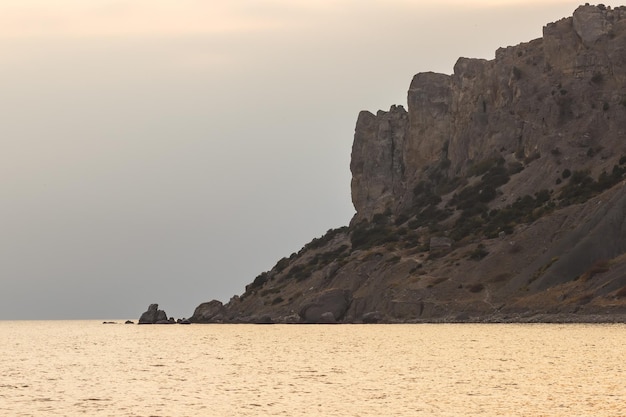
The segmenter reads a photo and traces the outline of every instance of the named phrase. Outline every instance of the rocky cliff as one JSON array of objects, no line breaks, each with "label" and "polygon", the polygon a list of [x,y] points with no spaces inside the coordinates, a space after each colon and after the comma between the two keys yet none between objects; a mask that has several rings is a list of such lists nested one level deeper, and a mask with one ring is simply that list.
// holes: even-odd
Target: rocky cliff
[{"label": "rocky cliff", "polygon": [[575,9],[573,16],[545,26],[542,39],[497,50],[493,60],[459,58],[452,74],[421,73],[412,78],[405,107],[393,105],[389,111],[361,112],[357,120],[352,151],[352,199],[356,213],[349,226],[327,232],[258,277],[227,304],[206,303],[198,307],[192,320],[203,322],[225,321],[304,322],[523,320],[552,317],[580,320],[593,316],[610,321],[626,312],[626,99],[626,9],[587,5]]}]

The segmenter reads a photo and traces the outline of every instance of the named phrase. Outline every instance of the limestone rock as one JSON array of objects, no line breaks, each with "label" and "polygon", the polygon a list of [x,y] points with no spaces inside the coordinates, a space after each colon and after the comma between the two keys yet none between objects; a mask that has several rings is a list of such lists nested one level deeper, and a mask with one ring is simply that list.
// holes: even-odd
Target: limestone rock
[{"label": "limestone rock", "polygon": [[387,111],[359,113],[356,123],[350,168],[352,199],[356,212],[348,227],[331,230],[257,277],[242,295],[223,306],[216,301],[199,306],[194,316],[203,321],[253,322],[264,316],[280,323],[412,322],[425,321],[491,321],[568,320],[626,313],[626,88],[626,7],[585,6],[577,8],[571,16],[544,26],[542,38],[496,50],[494,60],[458,58],[452,74],[421,73],[414,76],[408,88],[406,107],[394,105]]},{"label": "limestone rock", "polygon": [[[597,147],[599,138],[617,138],[623,129],[622,118],[609,117],[594,110],[619,106],[625,94],[622,90],[626,77],[626,8],[611,9],[593,6],[580,6],[572,17],[546,25],[542,38],[516,46],[498,49],[495,60],[459,58],[451,75],[428,72],[415,75],[408,90],[408,109],[394,105],[389,112],[361,112],[357,120],[352,151],[352,198],[356,213],[353,223],[371,219],[376,214],[390,210],[396,216],[411,209],[416,185],[424,181],[433,181],[465,175],[477,164],[489,158],[503,158],[509,163],[531,161],[550,154],[556,147],[573,152],[573,146]],[[541,161],[535,164],[532,183],[524,176],[522,195],[528,190],[553,187],[553,165]],[[616,139],[610,139],[603,148],[619,144]],[[587,134],[584,140],[573,139]]]},{"label": "limestone rock", "polygon": [[573,14],[573,28],[580,37],[584,45],[589,48],[593,47],[594,43],[604,36],[608,35],[612,25],[605,17],[601,9],[595,6],[589,5],[577,7]]},{"label": "limestone rock", "polygon": [[371,214],[384,211],[393,200],[393,196],[403,187],[404,165],[403,154],[404,140],[408,123],[408,115],[402,106],[392,106],[389,112],[379,111],[376,116],[366,111],[360,113],[357,120],[350,167],[353,175],[352,182],[352,199],[355,207],[359,207],[366,218]]},{"label": "limestone rock", "polygon": [[159,322],[169,321],[167,315],[163,310],[158,310],[158,304],[151,304],[148,309],[148,310],[143,313],[142,314],[139,319],[138,324],[155,324]]}]

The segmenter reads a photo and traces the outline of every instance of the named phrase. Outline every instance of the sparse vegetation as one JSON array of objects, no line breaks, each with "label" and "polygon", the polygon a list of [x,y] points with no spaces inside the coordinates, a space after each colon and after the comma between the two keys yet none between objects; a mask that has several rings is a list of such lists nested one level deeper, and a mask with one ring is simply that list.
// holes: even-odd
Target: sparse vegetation
[{"label": "sparse vegetation", "polygon": [[310,242],[304,246],[301,252],[305,250],[311,250],[321,248],[327,244],[337,236],[342,233],[346,233],[349,228],[345,226],[339,228],[333,229],[329,229],[324,235],[319,238],[315,238]]},{"label": "sparse vegetation", "polygon": [[480,260],[487,256],[489,253],[486,249],[484,245],[485,244],[480,243],[469,255],[469,259],[476,260]]},{"label": "sparse vegetation", "polygon": [[359,249],[361,250],[384,244],[391,242],[397,242],[399,239],[398,235],[395,233],[394,228],[389,225],[381,224],[374,224],[366,222],[363,222],[354,227],[350,236],[353,251]]},{"label": "sparse vegetation", "polygon": [[626,172],[626,168],[615,164],[610,175],[603,171],[596,182],[590,175],[588,171],[574,171],[566,186],[562,188],[561,192],[559,196],[561,206],[582,203],[586,201],[590,198],[612,187],[624,179]]}]

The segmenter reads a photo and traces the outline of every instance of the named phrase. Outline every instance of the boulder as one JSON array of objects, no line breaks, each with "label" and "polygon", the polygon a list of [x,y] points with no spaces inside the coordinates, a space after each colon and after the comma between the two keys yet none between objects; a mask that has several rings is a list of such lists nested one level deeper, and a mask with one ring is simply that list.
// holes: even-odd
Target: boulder
[{"label": "boulder", "polygon": [[301,317],[297,314],[294,313],[286,316],[282,318],[281,322],[287,324],[296,324],[301,322]]},{"label": "boulder", "polygon": [[[302,321],[306,323],[325,323],[341,321],[345,315],[352,301],[352,294],[349,290],[339,289],[329,289],[316,295],[307,302],[304,303],[299,312]],[[332,315],[332,321],[330,321]]]},{"label": "boulder", "polygon": [[216,300],[211,300],[213,301],[203,303],[198,306],[195,310],[193,314],[188,320],[192,323],[212,323],[219,322],[223,321],[223,317],[225,313],[224,305],[220,301]]},{"label": "boulder", "polygon": [[366,324],[372,324],[379,323],[382,319],[382,314],[378,311],[374,311],[366,313],[362,316],[362,322]]},{"label": "boulder", "polygon": [[337,322],[333,313],[331,312],[326,312],[320,315],[320,323],[333,324]]},{"label": "boulder", "polygon": [[158,310],[158,304],[151,304],[148,309],[140,316],[138,324],[155,324],[161,321],[168,321],[167,314],[162,310]]}]

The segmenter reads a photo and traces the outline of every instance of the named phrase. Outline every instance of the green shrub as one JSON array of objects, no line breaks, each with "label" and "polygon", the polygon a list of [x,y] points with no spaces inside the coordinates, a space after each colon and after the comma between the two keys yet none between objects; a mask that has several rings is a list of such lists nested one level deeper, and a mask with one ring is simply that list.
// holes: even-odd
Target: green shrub
[{"label": "green shrub", "polygon": [[[497,188],[502,185],[506,184],[510,180],[509,172],[504,166],[504,160],[500,158],[494,162],[490,160],[492,164],[483,174],[480,182],[472,186],[465,187],[458,192],[454,194],[450,201],[449,205],[468,212],[464,215],[470,215],[481,214],[485,209],[484,204],[493,200],[497,195]],[[477,166],[482,169],[481,165]]]},{"label": "green shrub", "polygon": [[614,165],[611,174],[606,173],[605,171],[601,173],[597,181],[590,177],[588,171],[575,171],[572,175],[567,185],[561,189],[560,197],[561,205],[564,206],[585,202],[590,198],[614,186],[624,179],[626,172],[626,167]]},{"label": "green shrub", "polygon": [[250,289],[251,290],[262,287],[267,281],[268,279],[268,274],[267,272],[263,272],[254,279],[253,282],[246,287],[246,290]]},{"label": "green shrub", "polygon": [[485,248],[484,244],[481,243],[470,253],[469,258],[473,260],[480,260],[487,256],[489,253]]},{"label": "green shrub", "polygon": [[453,229],[450,233],[450,236],[453,240],[458,241],[472,234],[476,234],[480,233],[484,224],[484,220],[478,216],[473,216],[467,217],[462,215],[456,222]]},{"label": "green shrub", "polygon": [[344,226],[339,228],[333,229],[329,229],[324,235],[319,238],[314,238],[313,240],[303,247],[303,250],[308,250],[320,248],[328,243],[338,235],[347,231],[348,227]]},{"label": "green shrub", "polygon": [[290,263],[290,259],[283,257],[283,258],[279,260],[276,264],[273,269],[277,272],[279,273],[283,271],[289,264]]},{"label": "green shrub", "polygon": [[484,230],[485,237],[492,238],[497,237],[499,233],[503,231],[507,234],[511,234],[516,224],[533,222],[544,214],[554,209],[554,205],[551,200],[551,196],[550,191],[543,189],[536,193],[534,197],[529,195],[523,197],[519,197],[515,202],[499,210],[492,210],[489,214]]},{"label": "green shrub", "polygon": [[430,205],[435,205],[441,202],[441,197],[433,192],[433,185],[424,181],[420,181],[413,189],[413,199],[412,204],[415,209],[418,209],[426,207]]},{"label": "green shrub", "polygon": [[361,249],[365,249],[391,242],[397,242],[399,239],[393,228],[386,225],[381,225],[365,223],[362,223],[354,227],[350,237],[353,250]]},{"label": "green shrub", "polygon": [[505,162],[502,157],[491,157],[493,158],[488,158],[474,164],[469,168],[467,175],[469,177],[482,175],[486,173],[491,169],[498,166],[502,166]]}]

